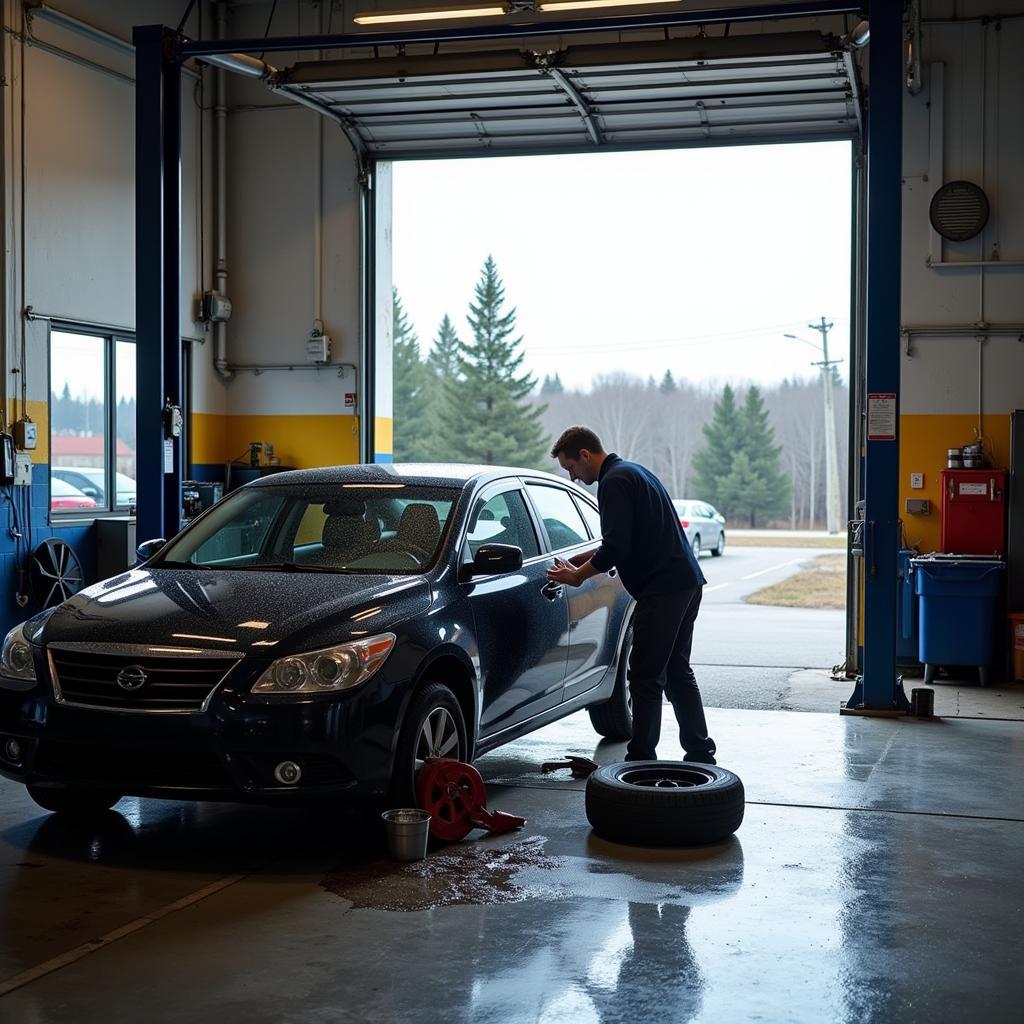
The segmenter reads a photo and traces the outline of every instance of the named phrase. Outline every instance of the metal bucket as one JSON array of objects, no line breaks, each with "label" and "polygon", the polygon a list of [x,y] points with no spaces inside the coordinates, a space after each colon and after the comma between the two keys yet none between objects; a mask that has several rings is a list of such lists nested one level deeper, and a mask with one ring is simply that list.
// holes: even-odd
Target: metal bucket
[{"label": "metal bucket", "polygon": [[397,808],[383,812],[381,816],[384,822],[387,835],[389,853],[393,859],[404,861],[416,861],[426,858],[431,814],[418,808]]}]

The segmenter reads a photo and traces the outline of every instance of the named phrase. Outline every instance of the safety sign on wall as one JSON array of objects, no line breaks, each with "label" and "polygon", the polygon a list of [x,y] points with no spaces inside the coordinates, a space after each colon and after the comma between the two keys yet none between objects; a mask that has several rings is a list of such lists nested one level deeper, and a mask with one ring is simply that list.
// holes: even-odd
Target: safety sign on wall
[{"label": "safety sign on wall", "polygon": [[896,421],[897,397],[895,393],[868,393],[867,398],[867,441],[894,441],[896,437]]}]

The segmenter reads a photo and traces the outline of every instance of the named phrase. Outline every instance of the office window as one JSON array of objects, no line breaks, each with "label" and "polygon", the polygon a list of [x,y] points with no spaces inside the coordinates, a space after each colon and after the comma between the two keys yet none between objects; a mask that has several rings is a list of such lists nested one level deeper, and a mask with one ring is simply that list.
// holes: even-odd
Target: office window
[{"label": "office window", "polygon": [[135,506],[136,486],[135,343],[127,338],[53,328],[50,335],[50,509],[54,515],[84,516],[107,511],[127,511]]}]

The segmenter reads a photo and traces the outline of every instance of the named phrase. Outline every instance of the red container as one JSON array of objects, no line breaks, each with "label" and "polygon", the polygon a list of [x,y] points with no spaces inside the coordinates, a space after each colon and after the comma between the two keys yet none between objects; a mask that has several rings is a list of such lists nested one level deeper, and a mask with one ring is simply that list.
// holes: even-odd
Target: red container
[{"label": "red container", "polygon": [[941,472],[942,488],[941,549],[945,553],[1003,555],[1005,551],[1006,521],[1006,471],[994,469],[946,469]]}]

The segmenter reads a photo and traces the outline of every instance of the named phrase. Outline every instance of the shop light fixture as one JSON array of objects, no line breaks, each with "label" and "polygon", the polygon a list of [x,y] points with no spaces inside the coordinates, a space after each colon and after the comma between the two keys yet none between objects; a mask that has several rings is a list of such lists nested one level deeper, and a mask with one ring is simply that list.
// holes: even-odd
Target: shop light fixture
[{"label": "shop light fixture", "polygon": [[355,14],[352,20],[359,25],[374,25],[441,20],[452,20],[506,15],[509,9],[507,5],[503,3],[472,7],[398,11],[375,13],[368,12]]},{"label": "shop light fixture", "polygon": [[544,0],[537,5],[537,9],[542,12],[552,12],[633,6],[652,6],[656,4],[673,3],[679,4],[682,0],[549,0]]}]

